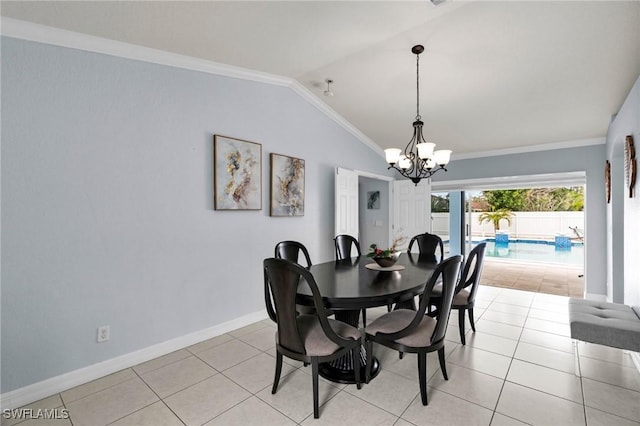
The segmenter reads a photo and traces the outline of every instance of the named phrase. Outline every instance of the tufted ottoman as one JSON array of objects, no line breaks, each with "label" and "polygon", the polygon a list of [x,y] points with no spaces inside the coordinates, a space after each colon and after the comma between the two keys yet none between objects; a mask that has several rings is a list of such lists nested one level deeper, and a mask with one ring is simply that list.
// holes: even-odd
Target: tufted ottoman
[{"label": "tufted ottoman", "polygon": [[640,353],[640,307],[631,307],[627,305],[579,299],[569,299],[569,312],[571,336],[574,339],[632,351]]}]

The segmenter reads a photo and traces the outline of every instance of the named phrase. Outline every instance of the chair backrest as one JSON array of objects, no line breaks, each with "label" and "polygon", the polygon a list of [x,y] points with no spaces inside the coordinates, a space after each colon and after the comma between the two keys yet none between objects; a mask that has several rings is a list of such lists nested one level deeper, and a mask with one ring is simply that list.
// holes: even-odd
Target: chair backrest
[{"label": "chair backrest", "polygon": [[397,332],[386,334],[386,337],[391,340],[397,340],[410,334],[418,327],[423,319],[428,306],[430,305],[431,293],[434,287],[437,283],[442,282],[442,292],[439,296],[436,315],[437,323],[436,327],[431,337],[431,341],[426,343],[434,344],[444,339],[447,327],[453,300],[454,293],[458,279],[462,262],[462,256],[455,255],[438,264],[437,268],[432,274],[427,283],[424,290],[423,296],[415,316],[409,325]]},{"label": "chair backrest", "polygon": [[436,256],[436,252],[439,248],[440,261],[444,260],[444,254],[443,241],[438,235],[426,233],[414,236],[410,241],[408,248],[408,252],[411,252],[412,247],[415,241],[417,242],[420,253],[426,255],[431,255]]},{"label": "chair backrest", "polygon": [[335,250],[336,256],[336,260],[341,260],[351,258],[352,245],[353,247],[354,245],[357,251],[357,256],[361,256],[361,251],[359,243],[357,239],[350,235],[344,234],[340,234],[334,238]]},{"label": "chair backrest", "polygon": [[291,261],[299,264],[299,256],[300,252],[302,252],[306,262],[306,266],[309,267],[312,265],[308,251],[305,246],[301,243],[296,241],[280,241],[275,247],[275,252],[274,257],[278,259],[283,259]]},{"label": "chair backrest", "polygon": [[476,294],[479,286],[486,246],[486,243],[480,243],[472,249],[467,258],[458,284],[455,292],[456,294],[462,290],[468,287],[469,293],[467,301],[468,304],[474,304]]},{"label": "chair backrest", "polygon": [[[310,271],[296,263],[283,259],[270,258],[263,261],[264,277],[264,287],[265,305],[270,318],[277,323],[278,343],[290,351],[306,355],[304,340],[300,333],[299,321],[305,321],[312,315],[317,317],[325,334],[332,340],[342,346],[346,340],[335,334],[327,319],[328,312],[325,308],[315,280]],[[299,285],[306,285],[311,289],[315,310],[311,315],[299,315],[296,309],[296,295]]]}]

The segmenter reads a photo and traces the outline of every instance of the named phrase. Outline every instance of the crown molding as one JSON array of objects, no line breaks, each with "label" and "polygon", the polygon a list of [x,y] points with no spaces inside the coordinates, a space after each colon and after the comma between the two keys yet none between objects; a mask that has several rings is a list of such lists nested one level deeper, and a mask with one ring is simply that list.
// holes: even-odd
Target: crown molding
[{"label": "crown molding", "polygon": [[2,17],[0,23],[0,33],[4,36],[63,47],[118,57],[212,74],[290,88],[293,91],[343,128],[362,143],[384,157],[383,150],[368,137],[296,80],[291,78],[224,64],[179,54],[66,30],[6,17]]},{"label": "crown molding", "polygon": [[488,157],[527,153],[541,151],[546,151],[582,147],[596,145],[603,145],[607,142],[605,137],[600,137],[598,138],[581,139],[575,140],[551,143],[511,148],[491,150],[474,152],[475,153],[453,154],[452,153],[451,160],[461,160]]}]

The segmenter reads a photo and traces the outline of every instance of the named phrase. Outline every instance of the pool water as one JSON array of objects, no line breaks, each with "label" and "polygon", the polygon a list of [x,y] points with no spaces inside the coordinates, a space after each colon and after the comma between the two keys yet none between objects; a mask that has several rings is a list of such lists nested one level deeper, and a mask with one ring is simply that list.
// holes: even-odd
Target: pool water
[{"label": "pool water", "polygon": [[486,240],[487,246],[486,245],[485,255],[491,257],[549,263],[558,263],[582,266],[584,262],[584,246],[581,244],[572,244],[570,249],[561,250],[557,250],[553,242],[517,240],[508,242],[508,245],[499,244],[496,246],[495,242],[491,240]]}]

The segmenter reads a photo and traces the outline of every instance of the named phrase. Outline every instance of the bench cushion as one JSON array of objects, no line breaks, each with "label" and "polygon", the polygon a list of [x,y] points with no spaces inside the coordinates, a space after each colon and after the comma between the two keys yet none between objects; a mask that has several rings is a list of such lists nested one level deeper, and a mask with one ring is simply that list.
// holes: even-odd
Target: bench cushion
[{"label": "bench cushion", "polygon": [[570,299],[569,304],[570,325],[572,338],[584,341],[633,351],[640,352],[640,319],[631,307],[627,305],[579,299]]}]

